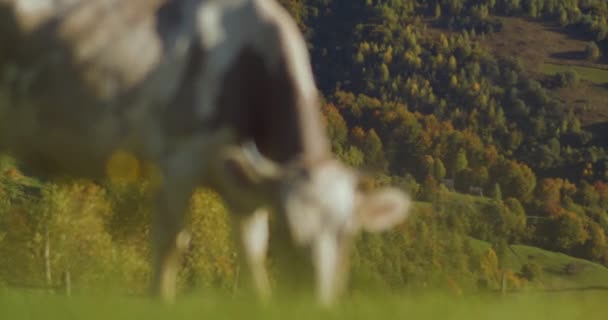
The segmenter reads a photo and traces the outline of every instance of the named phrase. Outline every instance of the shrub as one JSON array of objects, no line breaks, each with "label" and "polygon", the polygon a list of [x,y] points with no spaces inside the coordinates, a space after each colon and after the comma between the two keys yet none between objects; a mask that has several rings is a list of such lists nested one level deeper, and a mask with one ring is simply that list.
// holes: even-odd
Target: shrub
[{"label": "shrub", "polygon": [[556,86],[559,87],[571,87],[576,86],[579,82],[580,77],[579,76],[577,72],[573,70],[567,70],[567,71],[555,73],[554,80]]},{"label": "shrub", "polygon": [[600,58],[601,54],[600,50],[597,44],[593,41],[591,41],[586,45],[585,50],[586,59],[594,61]]},{"label": "shrub", "polygon": [[539,279],[542,275],[543,271],[542,267],[538,264],[534,262],[523,264],[519,273],[521,277],[526,279],[530,281],[534,281]]}]

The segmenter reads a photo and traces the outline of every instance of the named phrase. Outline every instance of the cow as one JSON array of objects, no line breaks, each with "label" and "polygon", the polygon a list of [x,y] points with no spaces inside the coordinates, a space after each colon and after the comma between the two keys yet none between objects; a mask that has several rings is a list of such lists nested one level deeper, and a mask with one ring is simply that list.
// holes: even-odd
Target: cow
[{"label": "cow", "polygon": [[104,176],[115,154],[122,152],[157,165],[162,176],[152,221],[152,291],[166,301],[174,300],[179,257],[188,239],[184,231],[184,217],[192,191],[199,187],[212,187],[223,197],[236,222],[244,257],[250,269],[254,286],[261,297],[268,297],[270,290],[265,265],[269,234],[268,220],[270,212],[280,218],[282,228],[289,231],[294,247],[309,248],[317,295],[321,304],[330,305],[345,288],[350,242],[361,231],[378,232],[403,222],[411,203],[406,193],[391,187],[365,192],[359,188],[360,174],[337,160],[332,154],[320,109],[319,93],[314,80],[305,41],[289,14],[274,0],[0,0],[0,148],[16,157],[31,172],[44,176],[63,175],[96,179]]}]

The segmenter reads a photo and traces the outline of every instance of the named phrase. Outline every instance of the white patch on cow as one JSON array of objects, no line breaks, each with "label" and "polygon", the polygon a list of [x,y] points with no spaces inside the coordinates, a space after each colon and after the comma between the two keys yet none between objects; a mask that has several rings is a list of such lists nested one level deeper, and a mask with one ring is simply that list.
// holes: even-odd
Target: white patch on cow
[{"label": "white patch on cow", "polygon": [[83,0],[16,0],[18,1],[12,0],[11,2],[13,3],[18,14],[27,17],[37,16],[44,15],[46,18],[52,14],[61,14],[63,10]]},{"label": "white patch on cow", "polygon": [[355,195],[355,177],[343,168],[331,165],[321,166],[316,174],[315,188],[321,205],[329,215],[328,217],[334,224],[342,224],[348,220],[353,214]]},{"label": "white patch on cow", "polygon": [[50,10],[53,8],[55,1],[51,0],[21,0],[16,2],[16,5],[19,12],[26,13],[37,13],[43,11]]},{"label": "white patch on cow", "polygon": [[50,17],[56,4],[54,0],[22,0],[13,2],[15,6],[14,8],[21,28],[26,31],[30,31],[34,29],[45,20]]},{"label": "white patch on cow", "polygon": [[[268,43],[259,43],[259,49],[269,61],[267,61],[270,67],[276,66],[279,58],[283,57],[291,60],[287,67],[292,68],[291,72],[298,81],[299,87],[305,97],[312,97],[317,95],[317,91],[312,70],[310,63],[310,58],[306,44],[296,24],[291,17],[282,6],[275,1],[257,0],[252,0],[258,9],[262,19],[278,24],[277,36],[279,37],[277,45],[285,46],[282,48],[277,48],[273,46],[268,46]],[[281,50],[286,50],[285,55],[281,55]]]},{"label": "white patch on cow", "polygon": [[215,102],[220,91],[223,78],[229,68],[244,45],[247,34],[252,28],[250,18],[242,11],[247,9],[243,0],[232,0],[230,1],[209,1],[202,5],[197,13],[197,29],[200,35],[200,41],[206,54],[204,70],[202,70],[198,83],[196,111],[198,118],[205,119],[212,115],[216,108]]},{"label": "white patch on cow", "polygon": [[263,260],[266,253],[269,235],[268,224],[268,214],[266,210],[258,210],[252,215],[244,220],[242,225],[243,243],[249,259],[252,261],[256,261]]},{"label": "white patch on cow", "polygon": [[262,298],[267,298],[270,293],[270,287],[264,263],[266,256],[269,238],[268,211],[264,209],[258,209],[253,214],[242,221],[241,228],[241,235],[246,256],[252,272],[256,289]]},{"label": "white patch on cow", "polygon": [[[316,96],[317,92],[313,75],[310,65],[310,58],[304,40],[300,41],[293,41],[286,38],[285,42],[289,50],[288,56],[292,56],[293,62],[291,65],[294,76],[299,79],[300,88],[305,96],[309,97]],[[287,37],[298,35],[300,34],[294,31],[293,35],[283,35]]]},{"label": "white patch on cow", "polygon": [[312,204],[307,202],[307,200],[302,198],[300,193],[296,191],[293,195],[288,196],[286,203],[286,211],[287,219],[292,236],[295,242],[299,245],[305,245],[311,242],[315,235],[319,233],[322,227],[322,222],[319,210]]},{"label": "white patch on cow", "polygon": [[289,194],[286,203],[286,212],[291,231],[295,241],[302,245],[311,243],[321,232],[336,232],[340,230],[350,229],[354,219],[356,178],[353,173],[333,162],[329,162],[314,168],[309,179],[299,182]]},{"label": "white patch on cow", "polygon": [[201,39],[202,43],[205,48],[213,48],[217,46],[226,39],[226,31],[222,25],[221,19],[222,17],[222,8],[220,4],[216,2],[210,1],[203,4],[198,13],[198,17],[200,25]]},{"label": "white patch on cow", "polygon": [[329,232],[322,232],[316,240],[313,249],[313,258],[316,271],[317,287],[319,291],[319,296],[321,303],[327,305],[331,303],[334,297],[336,280],[339,263],[339,250],[336,236]]},{"label": "white patch on cow", "polygon": [[216,108],[215,102],[224,76],[241,51],[248,46],[252,46],[263,57],[267,67],[275,70],[281,58],[288,59],[287,64],[291,74],[297,79],[298,89],[303,97],[316,97],[317,93],[307,48],[297,26],[292,20],[287,12],[275,1],[257,0],[230,0],[218,1],[210,0],[201,5],[197,14],[197,27],[200,37],[200,41],[206,54],[204,70],[198,82],[198,101],[196,111],[198,117],[205,119],[212,115]]}]

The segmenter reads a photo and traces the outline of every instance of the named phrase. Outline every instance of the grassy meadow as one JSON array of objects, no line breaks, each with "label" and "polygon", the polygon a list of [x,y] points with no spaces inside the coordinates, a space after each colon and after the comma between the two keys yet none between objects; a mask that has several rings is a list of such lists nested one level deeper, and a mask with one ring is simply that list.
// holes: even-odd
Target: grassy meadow
[{"label": "grassy meadow", "polygon": [[541,73],[549,75],[554,75],[560,72],[564,72],[570,70],[575,71],[579,75],[581,79],[586,80],[598,85],[602,85],[608,83],[608,70],[597,68],[580,66],[559,64],[548,63],[544,63],[540,65],[539,69]]},{"label": "grassy meadow", "polygon": [[[548,320],[605,319],[607,310],[605,304],[608,299],[608,268],[585,260],[525,245],[512,245],[504,258],[504,270],[520,270],[524,264],[536,263],[544,270],[533,283],[518,289],[510,287],[504,295],[495,289],[485,290],[457,290],[414,287],[391,290],[356,287],[334,307],[327,309],[321,308],[310,293],[296,293],[279,289],[270,302],[261,304],[249,290],[196,289],[182,292],[173,305],[164,304],[149,298],[142,293],[126,294],[119,286],[76,288],[72,296],[47,293],[43,291],[0,287],[0,320],[25,319],[64,320],[77,319],[98,320],[117,319],[278,319],[453,319],[457,320],[518,319]],[[471,245],[474,251],[480,254],[492,248],[488,242],[470,238]],[[575,270],[568,272],[568,266],[575,266]]]},{"label": "grassy meadow", "polygon": [[446,319],[460,319],[464,320],[479,319],[549,319],[553,320],[564,319],[605,319],[607,293],[590,292],[578,293],[522,294],[504,296],[492,295],[459,296],[433,293],[383,296],[364,296],[350,297],[338,305],[328,310],[320,308],[308,299],[288,299],[284,297],[267,304],[261,304],[247,298],[198,293],[183,297],[173,305],[163,305],[146,299],[108,295],[61,297],[12,291],[0,293],[0,319],[43,319],[47,320],[90,319],[248,319]]},{"label": "grassy meadow", "polygon": [[[505,256],[503,267],[508,270],[520,270],[524,264],[534,263],[540,266],[543,271],[538,280],[543,289],[548,290],[563,291],[573,289],[580,289],[603,287],[608,289],[608,268],[596,263],[591,262],[587,260],[575,258],[561,253],[553,252],[526,245],[511,245]],[[469,239],[477,252],[483,252],[491,247],[490,243],[474,239]]]}]

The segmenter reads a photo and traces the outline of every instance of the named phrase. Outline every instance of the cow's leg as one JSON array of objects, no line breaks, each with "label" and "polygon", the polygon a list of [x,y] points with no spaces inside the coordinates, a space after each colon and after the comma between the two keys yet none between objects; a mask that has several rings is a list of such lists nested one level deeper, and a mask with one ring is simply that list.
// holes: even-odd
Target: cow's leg
[{"label": "cow's leg", "polygon": [[182,254],[188,243],[189,237],[183,229],[184,216],[187,211],[190,198],[196,185],[198,173],[193,166],[173,160],[164,170],[163,184],[157,198],[158,202],[154,212],[152,229],[153,253],[153,270],[152,289],[154,295],[159,295],[165,302],[172,302],[176,294],[176,282]]},{"label": "cow's leg", "polygon": [[270,286],[265,264],[268,246],[269,235],[268,216],[268,211],[264,209],[258,209],[251,215],[241,220],[241,244],[244,251],[245,257],[253,278],[253,282],[256,291],[262,300],[266,301],[270,296]]}]

